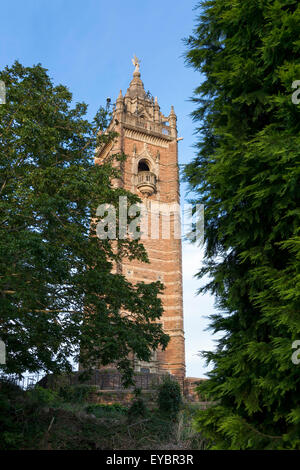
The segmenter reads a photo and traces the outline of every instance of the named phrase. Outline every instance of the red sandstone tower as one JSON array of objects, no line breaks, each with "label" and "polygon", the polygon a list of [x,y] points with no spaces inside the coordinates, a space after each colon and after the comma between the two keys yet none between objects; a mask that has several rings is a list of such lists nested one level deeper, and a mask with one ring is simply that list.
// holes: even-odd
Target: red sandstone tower
[{"label": "red sandstone tower", "polygon": [[[125,262],[118,269],[133,283],[142,281],[149,282],[160,280],[165,288],[162,297],[164,312],[161,320],[164,330],[171,338],[167,350],[154,352],[151,362],[146,363],[136,362],[135,369],[142,372],[169,372],[182,380],[185,376],[185,357],[183,319],[181,241],[178,229],[180,222],[175,214],[169,211],[170,231],[163,232],[164,211],[174,205],[179,207],[179,181],[176,116],[172,106],[168,118],[161,113],[158,101],[145,92],[143,83],[140,77],[139,62],[136,56],[133,61],[135,68],[132,80],[124,97],[121,91],[117,99],[109,129],[119,134],[114,144],[103,145],[96,155],[95,163],[101,163],[108,155],[123,152],[128,156],[120,168],[122,177],[117,184],[138,195],[150,212],[155,208],[159,210],[155,220],[149,218],[148,237],[142,240],[148,255],[150,264],[141,263],[137,261]],[[174,218],[178,224],[174,229]],[[158,220],[158,228],[154,225]]]}]

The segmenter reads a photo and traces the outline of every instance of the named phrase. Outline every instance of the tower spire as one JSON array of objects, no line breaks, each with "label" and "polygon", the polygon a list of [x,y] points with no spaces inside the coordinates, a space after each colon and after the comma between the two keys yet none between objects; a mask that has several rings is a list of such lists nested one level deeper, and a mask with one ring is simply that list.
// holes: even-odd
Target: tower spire
[{"label": "tower spire", "polygon": [[128,89],[126,95],[128,95],[132,98],[138,97],[144,99],[146,94],[145,92],[143,83],[140,77],[141,77],[140,70],[140,59],[138,59],[135,54],[132,62],[135,68],[133,74],[133,78],[131,81]]}]

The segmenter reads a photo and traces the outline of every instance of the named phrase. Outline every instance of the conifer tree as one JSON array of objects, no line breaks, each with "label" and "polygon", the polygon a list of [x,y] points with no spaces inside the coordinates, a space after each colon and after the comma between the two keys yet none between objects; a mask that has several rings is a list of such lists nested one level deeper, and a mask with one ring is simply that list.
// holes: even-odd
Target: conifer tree
[{"label": "conifer tree", "polygon": [[210,329],[223,335],[215,351],[201,353],[212,366],[208,381],[199,389],[216,404],[197,416],[197,426],[214,449],[300,449],[300,366],[295,348],[300,338],[300,235],[299,231],[300,109],[296,81],[300,79],[299,31],[300,27],[300,6],[298,0],[206,0],[199,4],[196,28],[191,36],[185,40],[187,48],[186,59],[188,64],[202,74],[203,80],[194,93],[195,110],[192,115],[197,125],[197,155],[185,169],[185,177],[195,195],[195,201],[205,205],[205,263],[197,276],[209,275],[209,282],[201,291],[208,291],[216,297],[218,312],[210,317]]}]

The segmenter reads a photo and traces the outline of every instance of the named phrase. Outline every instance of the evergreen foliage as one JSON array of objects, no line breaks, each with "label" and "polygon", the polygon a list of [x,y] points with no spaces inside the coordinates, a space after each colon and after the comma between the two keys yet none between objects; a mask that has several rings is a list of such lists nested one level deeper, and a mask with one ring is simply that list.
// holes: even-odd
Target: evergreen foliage
[{"label": "evergreen foliage", "polygon": [[299,365],[292,363],[293,342],[300,339],[300,274],[299,269],[300,247],[299,218],[300,128],[300,105],[292,102],[293,82],[300,79],[299,31],[300,27],[300,6],[297,0],[210,0],[199,3],[196,29],[186,41],[186,62],[203,75],[203,81],[195,91],[193,99],[196,108],[192,115],[197,125],[197,155],[185,169],[185,176],[195,196],[195,202],[205,204],[205,264],[198,274],[199,279],[208,274],[210,280],[200,292],[208,291],[216,297],[219,313],[210,316],[211,331],[224,333],[215,352],[203,352],[204,356],[213,367],[208,380],[199,388],[218,404],[198,414],[197,427],[215,449],[300,449]]},{"label": "evergreen foliage", "polygon": [[164,413],[168,414],[172,418],[176,418],[181,407],[182,403],[182,398],[181,391],[179,383],[175,380],[168,377],[164,379],[163,383],[159,385],[158,392],[158,400],[159,410]]}]

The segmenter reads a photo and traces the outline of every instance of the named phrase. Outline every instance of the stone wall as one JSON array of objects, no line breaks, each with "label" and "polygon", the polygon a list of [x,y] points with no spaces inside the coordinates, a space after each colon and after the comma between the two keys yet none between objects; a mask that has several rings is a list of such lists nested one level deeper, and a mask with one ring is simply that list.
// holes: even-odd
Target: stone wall
[{"label": "stone wall", "polygon": [[46,388],[57,389],[64,386],[85,384],[93,386],[91,394],[91,400],[96,403],[110,404],[114,403],[129,404],[134,397],[134,387],[141,389],[143,397],[148,405],[154,402],[157,388],[163,381],[166,375],[179,382],[183,395],[185,401],[202,403],[206,405],[205,397],[198,396],[196,388],[199,384],[208,379],[187,377],[183,380],[175,376],[169,374],[155,373],[135,373],[134,378],[134,385],[126,388],[123,386],[120,373],[114,369],[94,369],[89,377],[85,377],[82,381],[82,371],[69,374],[57,375],[47,375],[37,383]]},{"label": "stone wall", "polygon": [[[129,406],[135,398],[135,395],[133,391],[125,390],[103,390],[99,389],[92,392],[90,396],[89,401],[97,404],[104,404],[109,405],[117,403],[125,406]],[[147,407],[151,409],[156,406],[156,390],[141,390],[141,397],[145,403]]]},{"label": "stone wall", "polygon": [[84,384],[85,385],[92,385],[97,386],[99,390],[107,390],[111,391],[115,390],[122,391],[133,391],[135,387],[144,390],[151,390],[156,388],[164,379],[169,374],[155,373],[134,373],[134,385],[131,386],[125,389],[122,383],[122,378],[120,373],[115,369],[93,369],[89,375],[84,376],[83,371],[70,373],[71,374],[53,375],[48,375],[39,381],[39,385],[48,388],[56,389],[63,386]]},{"label": "stone wall", "polygon": [[205,402],[204,397],[199,396],[199,395],[196,390],[197,386],[203,382],[207,380],[207,379],[202,378],[187,377],[184,381],[184,395],[186,400],[192,402]]}]

